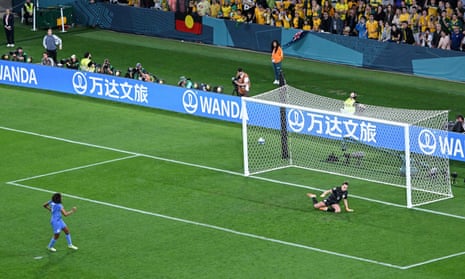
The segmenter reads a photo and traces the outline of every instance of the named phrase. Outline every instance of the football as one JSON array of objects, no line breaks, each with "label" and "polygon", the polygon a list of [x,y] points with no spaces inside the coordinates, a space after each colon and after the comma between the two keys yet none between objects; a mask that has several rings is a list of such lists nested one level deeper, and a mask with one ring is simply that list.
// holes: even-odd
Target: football
[{"label": "football", "polygon": [[258,144],[262,145],[265,144],[265,139],[262,137],[261,136],[258,140]]}]

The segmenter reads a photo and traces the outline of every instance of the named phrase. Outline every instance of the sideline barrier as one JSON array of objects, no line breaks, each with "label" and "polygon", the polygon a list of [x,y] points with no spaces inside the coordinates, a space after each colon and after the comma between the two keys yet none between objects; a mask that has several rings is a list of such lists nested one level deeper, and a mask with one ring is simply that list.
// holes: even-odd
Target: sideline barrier
[{"label": "sideline barrier", "polygon": [[[0,61],[0,84],[46,90],[107,100],[111,101],[187,114],[236,123],[242,123],[242,118],[247,117],[247,109],[243,108],[240,97],[172,86],[107,75],[32,64],[4,61]],[[380,120],[373,119],[370,123],[358,117],[342,116],[335,113],[301,111],[296,109],[288,109],[287,114],[288,120],[288,130],[292,132],[337,138],[345,137],[348,132],[354,136],[365,134],[365,138],[356,138],[374,146],[396,150],[404,143],[400,140],[382,139],[380,135],[384,134],[386,129],[392,130],[393,125],[387,125]],[[414,144],[410,147],[413,152],[441,157],[445,156],[452,160],[465,161],[465,134],[449,133],[445,131],[412,127],[410,137]],[[275,129],[280,126],[279,118],[265,118],[264,122],[254,124]],[[340,123],[341,133],[334,133],[334,123]]]}]

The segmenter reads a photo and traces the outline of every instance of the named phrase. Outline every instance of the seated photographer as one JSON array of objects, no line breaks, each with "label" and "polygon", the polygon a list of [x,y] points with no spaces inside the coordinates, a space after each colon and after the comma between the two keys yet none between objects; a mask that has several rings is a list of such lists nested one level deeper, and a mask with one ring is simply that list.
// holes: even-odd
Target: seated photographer
[{"label": "seated photographer", "polygon": [[248,74],[244,72],[242,68],[238,68],[237,71],[236,75],[233,81],[233,82],[237,87],[237,92],[240,96],[244,96],[248,98],[251,85],[251,83]]},{"label": "seated photographer", "polygon": [[105,74],[111,75],[115,75],[115,70],[113,66],[111,64],[108,58],[105,58],[100,70],[100,73]]},{"label": "seated photographer", "polygon": [[464,121],[464,117],[461,115],[457,115],[455,124],[454,125],[452,128],[452,131],[455,132],[459,133],[463,133],[465,132]]},{"label": "seated photographer", "polygon": [[48,66],[55,66],[55,64],[52,58],[48,56],[48,52],[44,51],[46,52],[43,52],[43,55],[41,61],[41,65]]},{"label": "seated photographer", "polygon": [[18,47],[16,51],[12,52],[10,52],[11,58],[12,61],[21,62],[29,62],[27,54],[25,53],[21,47]]},{"label": "seated photographer", "polygon": [[190,78],[187,78],[183,76],[181,76],[179,81],[178,82],[178,86],[190,89],[191,88],[193,88],[193,83]]},{"label": "seated photographer", "polygon": [[137,79],[143,81],[153,81],[156,79],[142,67],[141,63],[137,63],[135,68],[133,68],[133,71],[132,78]]},{"label": "seated photographer", "polygon": [[77,59],[75,54],[71,55],[70,58],[64,59],[63,59],[59,62],[64,66],[69,69],[73,69],[78,70],[80,65],[80,63]]}]

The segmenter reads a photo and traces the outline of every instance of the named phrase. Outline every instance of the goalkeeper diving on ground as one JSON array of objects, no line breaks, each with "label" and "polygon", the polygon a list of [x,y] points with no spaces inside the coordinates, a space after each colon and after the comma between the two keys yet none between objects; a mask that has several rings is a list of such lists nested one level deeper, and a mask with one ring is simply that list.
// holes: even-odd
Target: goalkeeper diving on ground
[{"label": "goalkeeper diving on ground", "polygon": [[307,193],[307,196],[312,199],[314,209],[315,208],[324,211],[337,213],[341,213],[341,207],[339,204],[341,200],[343,200],[345,209],[348,212],[353,212],[354,210],[349,207],[347,197],[348,199],[348,190],[349,182],[343,182],[342,185],[325,191],[319,196],[323,198],[330,194],[327,198],[319,202],[318,201],[315,194]]}]

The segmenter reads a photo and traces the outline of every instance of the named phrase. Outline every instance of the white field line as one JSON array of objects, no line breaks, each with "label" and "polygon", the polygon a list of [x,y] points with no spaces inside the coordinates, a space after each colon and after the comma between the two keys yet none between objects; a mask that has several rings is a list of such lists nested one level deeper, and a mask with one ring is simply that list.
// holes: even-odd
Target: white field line
[{"label": "white field line", "polygon": [[[115,161],[139,156],[172,163],[204,169],[244,177],[242,173],[226,170],[190,163],[139,153],[108,147],[71,140],[47,135],[0,126],[1,129],[51,139],[75,144],[107,150],[128,154],[132,154],[132,156],[124,157],[119,159],[115,159]],[[278,184],[318,191],[323,191],[324,189],[293,183],[255,176],[247,176],[250,178]],[[394,268],[403,269],[407,269],[443,260],[449,258],[464,255],[465,251],[437,258],[403,267],[389,264],[386,265]],[[433,214],[450,217],[452,218],[465,219],[465,216],[451,214],[427,209],[417,208],[415,207],[411,209]],[[395,207],[406,208],[406,206],[388,202],[377,200],[355,195],[351,195],[351,197],[363,200],[370,202],[382,204]],[[40,191],[53,192],[46,190],[15,183],[19,181],[24,181],[33,178],[27,178],[6,183],[9,184]],[[321,250],[317,248],[310,247],[305,249],[324,252],[326,250]],[[376,263],[381,265],[385,265],[368,259],[365,259],[361,261]],[[149,213],[152,215],[162,217],[163,215],[153,213]],[[335,252],[328,251],[335,255],[344,256]],[[186,220],[186,223],[190,223],[195,224],[196,222]],[[285,243],[284,241],[276,240],[275,243]],[[290,246],[300,247],[300,244],[295,244]],[[166,216],[173,220],[178,218]],[[95,201],[96,203],[107,204],[103,202],[99,202]],[[248,234],[244,233],[240,233],[247,237]],[[91,201],[85,198],[81,198],[79,199]],[[114,205],[114,207],[123,208],[123,207]],[[215,226],[205,224],[206,226],[215,227]],[[85,167],[85,166],[74,168],[77,169]],[[346,255],[355,259],[359,258]],[[60,172],[70,171],[71,169],[62,171]],[[67,195],[74,198],[76,196]],[[224,231],[229,231],[229,229],[224,229]],[[260,239],[265,239],[264,237],[260,237]],[[135,208],[133,211],[138,212]],[[305,248],[305,246],[300,248]]]},{"label": "white field line", "polygon": [[[110,203],[91,199],[70,194],[62,193],[63,196],[92,203],[110,207],[124,210],[141,214],[153,216],[173,221],[194,225],[237,235],[270,242],[292,247],[300,248],[317,252],[355,260],[392,268],[399,269],[405,269],[404,267],[397,265],[364,258],[317,248],[315,247],[305,245],[281,240],[239,231],[218,226],[208,224],[175,217],[147,211],[128,207]],[[7,184],[32,190],[50,193],[55,193],[55,191],[43,189],[14,182],[7,182]]]},{"label": "white field line", "polygon": [[137,155],[132,155],[124,157],[123,157],[104,161],[86,165],[76,167],[62,170],[48,173],[29,177],[16,180],[10,182],[18,182],[36,179],[37,178],[41,178],[47,176],[55,175],[63,173],[68,172],[79,170],[81,169],[93,167],[101,165],[119,161],[134,158],[139,156]]}]

